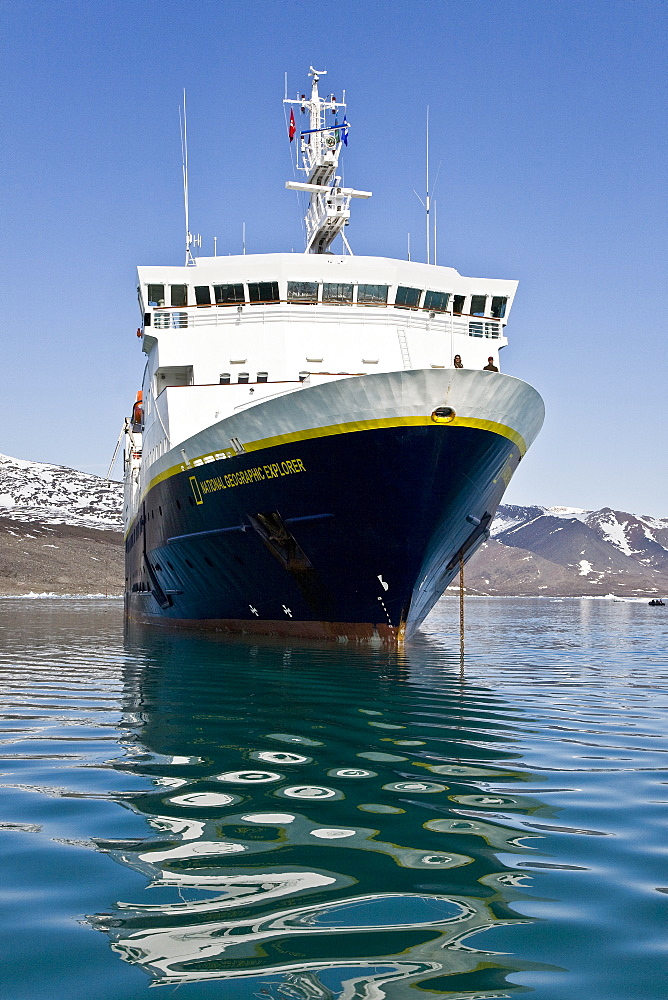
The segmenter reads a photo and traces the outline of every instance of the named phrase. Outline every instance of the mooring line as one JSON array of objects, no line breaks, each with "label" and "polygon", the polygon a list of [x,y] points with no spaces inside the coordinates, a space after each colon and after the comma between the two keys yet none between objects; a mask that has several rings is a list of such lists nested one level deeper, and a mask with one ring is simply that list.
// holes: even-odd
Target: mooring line
[{"label": "mooring line", "polygon": [[459,561],[459,588],[460,632],[460,669],[463,673],[464,665],[464,631],[465,627],[464,612],[464,557],[462,552],[460,552]]}]

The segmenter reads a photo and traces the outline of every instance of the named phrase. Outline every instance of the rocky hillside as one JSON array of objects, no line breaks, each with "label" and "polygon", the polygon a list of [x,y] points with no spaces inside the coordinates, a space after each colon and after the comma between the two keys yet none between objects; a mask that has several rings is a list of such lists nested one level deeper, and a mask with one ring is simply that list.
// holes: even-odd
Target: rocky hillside
[{"label": "rocky hillside", "polygon": [[0,516],[0,596],[13,596],[31,594],[105,594],[118,597],[123,593],[124,563],[123,537],[121,532],[82,527],[68,523],[48,524],[41,521],[15,520]]},{"label": "rocky hillside", "polygon": [[492,528],[492,539],[471,558],[466,570],[466,586],[478,593],[497,594],[574,596],[614,594],[624,596],[668,594],[668,520],[626,513],[606,508],[594,512],[571,508],[524,507],[505,505],[500,507]]},{"label": "rocky hillside", "polygon": [[[534,595],[567,596],[594,595],[647,596],[668,594],[668,520],[604,509],[595,512],[569,508],[522,507],[507,505],[500,507],[492,528],[492,537],[466,565],[466,585],[469,592],[493,595]],[[62,467],[14,459],[0,455],[0,594],[51,593],[121,593],[123,585],[123,554],[121,512],[122,484]]]},{"label": "rocky hillside", "polygon": [[0,454],[0,595],[17,595],[31,593],[82,594],[121,594],[123,587],[123,554],[121,509],[122,489],[121,484],[63,467],[14,459]]}]

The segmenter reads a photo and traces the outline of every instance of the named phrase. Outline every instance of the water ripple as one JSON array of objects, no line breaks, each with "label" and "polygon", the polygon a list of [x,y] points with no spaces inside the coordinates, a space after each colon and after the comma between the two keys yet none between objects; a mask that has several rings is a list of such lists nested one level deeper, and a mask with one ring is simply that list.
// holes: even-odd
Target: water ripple
[{"label": "water ripple", "polygon": [[[462,676],[458,657],[456,604],[446,599],[406,651],[237,641],[157,630],[122,630],[120,607],[112,602],[0,602],[0,663],[3,838],[12,962],[8,980],[11,1000],[52,1000],[56,993],[81,997],[80,982],[106,982],[108,1000],[137,1000],[148,984],[193,985],[203,997],[343,1000],[359,996],[406,1000],[420,991],[453,998],[510,997],[530,986],[540,996],[595,1000],[657,1000],[667,976],[657,945],[663,935],[668,667],[665,625],[640,606],[578,602],[476,601],[469,613],[469,648]],[[91,927],[104,935],[111,949],[99,951]],[[35,940],[44,959],[35,962]]]}]

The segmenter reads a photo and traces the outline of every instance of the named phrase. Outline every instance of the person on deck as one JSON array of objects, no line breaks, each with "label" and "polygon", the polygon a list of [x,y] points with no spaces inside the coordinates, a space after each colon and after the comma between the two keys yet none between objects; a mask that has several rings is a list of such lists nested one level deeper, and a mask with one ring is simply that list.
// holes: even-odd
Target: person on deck
[{"label": "person on deck", "polygon": [[491,355],[488,359],[488,364],[482,369],[486,371],[499,372],[499,368],[494,364],[494,360]]},{"label": "person on deck", "polygon": [[461,356],[457,353],[454,357],[454,368],[462,369],[464,367],[462,361]]}]

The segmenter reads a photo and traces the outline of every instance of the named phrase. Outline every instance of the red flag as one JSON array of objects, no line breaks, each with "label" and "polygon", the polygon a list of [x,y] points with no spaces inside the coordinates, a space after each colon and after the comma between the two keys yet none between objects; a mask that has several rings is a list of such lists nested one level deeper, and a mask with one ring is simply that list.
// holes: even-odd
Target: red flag
[{"label": "red flag", "polygon": [[296,133],[296,127],[294,115],[294,112],[291,108],[289,127],[289,138],[290,142],[292,142]]}]

